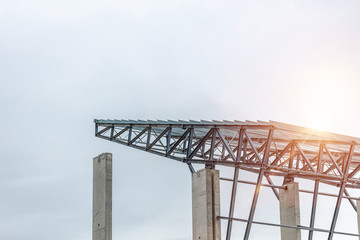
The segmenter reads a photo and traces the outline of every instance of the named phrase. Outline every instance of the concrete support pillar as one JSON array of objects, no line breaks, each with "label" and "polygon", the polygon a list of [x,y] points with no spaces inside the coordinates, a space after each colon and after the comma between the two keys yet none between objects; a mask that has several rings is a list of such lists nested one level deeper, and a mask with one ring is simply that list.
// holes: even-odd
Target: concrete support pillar
[{"label": "concrete support pillar", "polygon": [[[360,235],[360,200],[358,200],[356,201],[357,205],[357,214],[358,228],[358,232]],[[359,238],[360,240],[360,237]]]},{"label": "concrete support pillar", "polygon": [[93,159],[93,225],[92,240],[112,240],[112,153],[103,153]]},{"label": "concrete support pillar", "polygon": [[199,171],[192,174],[192,198],[193,230],[193,240],[221,240],[220,220],[216,217],[220,215],[220,190],[219,171],[212,169],[204,169]]},{"label": "concrete support pillar", "polygon": [[[299,190],[298,183],[294,182],[285,185],[287,189],[280,189],[279,195],[280,209],[280,224],[284,225],[288,225],[295,226],[300,225],[300,218],[299,195]],[[287,228],[283,227],[281,229],[281,240],[301,240],[301,233],[300,229]]]}]

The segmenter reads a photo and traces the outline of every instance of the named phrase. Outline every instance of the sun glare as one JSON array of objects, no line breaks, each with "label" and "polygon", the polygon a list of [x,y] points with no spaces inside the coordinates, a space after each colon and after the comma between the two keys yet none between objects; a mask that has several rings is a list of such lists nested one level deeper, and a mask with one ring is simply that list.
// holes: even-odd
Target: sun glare
[{"label": "sun glare", "polygon": [[320,131],[324,131],[331,132],[330,125],[328,119],[323,118],[319,117],[312,119],[309,124],[309,128]]}]

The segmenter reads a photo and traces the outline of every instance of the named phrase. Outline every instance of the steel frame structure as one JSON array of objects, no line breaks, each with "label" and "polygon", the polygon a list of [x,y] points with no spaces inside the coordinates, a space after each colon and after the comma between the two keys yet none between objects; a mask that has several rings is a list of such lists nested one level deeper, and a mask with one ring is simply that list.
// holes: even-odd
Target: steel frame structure
[{"label": "steel frame structure", "polygon": [[[226,166],[234,168],[234,178],[220,178],[225,181],[232,181],[232,188],[229,215],[217,217],[227,221],[226,240],[230,240],[233,221],[247,222],[244,239],[249,239],[252,224],[262,224],[280,227],[296,228],[310,231],[307,239],[313,239],[313,231],[327,232],[329,240],[333,238],[334,234],[342,234],[354,236],[360,236],[352,233],[336,232],[335,228],[342,200],[347,199],[356,211],[356,205],[353,201],[360,199],[349,195],[348,188],[360,188],[360,139],[352,137],[305,128],[273,121],[187,121],[95,120],[95,135],[100,138],[186,163],[189,167],[190,171],[194,172],[193,164],[204,164],[206,168],[215,168],[215,166]],[[302,192],[312,193],[313,197],[310,222],[310,226],[291,226],[253,221],[261,186],[270,187],[279,200],[278,189],[285,187],[273,185],[271,176],[279,176],[284,178],[284,182],[291,182],[297,177],[314,181],[314,191],[299,190]],[[329,230],[314,228],[318,194],[337,198],[331,225]],[[255,189],[248,219],[234,218],[237,183],[255,184]],[[239,170],[257,173],[257,182],[239,181]],[[337,195],[319,192],[319,183],[335,186],[339,189]],[[262,180],[266,180],[269,184],[264,184]]]}]

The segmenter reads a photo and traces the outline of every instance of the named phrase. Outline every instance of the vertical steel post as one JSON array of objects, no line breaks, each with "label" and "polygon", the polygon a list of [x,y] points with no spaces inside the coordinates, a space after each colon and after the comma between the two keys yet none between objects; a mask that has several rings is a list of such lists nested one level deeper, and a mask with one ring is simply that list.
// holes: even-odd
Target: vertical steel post
[{"label": "vertical steel post", "polygon": [[[239,172],[239,168],[235,166],[234,170],[234,174],[232,190],[231,197],[229,213],[229,217],[228,222],[226,236],[226,240],[230,240],[232,228],[232,220],[234,212],[236,196],[238,179]],[[236,161],[240,161],[242,149],[243,139],[243,130],[242,128],[239,132],[238,149],[237,154]]]},{"label": "vertical steel post", "polygon": [[132,127],[130,127],[129,130],[128,135],[128,139],[127,144],[129,145],[130,142],[132,137]]},{"label": "vertical steel post", "polygon": [[[314,184],[314,189],[313,198],[311,215],[310,222],[310,228],[308,238],[310,240],[314,239],[313,238],[313,232],[312,228],[314,228],[315,219],[317,203],[318,193],[319,187],[319,183],[320,179],[317,177]],[[319,150],[319,154],[317,168],[317,172],[320,173],[322,172],[322,165],[323,153],[323,149],[324,145],[322,144],[320,144]]]},{"label": "vertical steel post", "polygon": [[187,157],[189,157],[191,153],[192,143],[194,129],[192,128],[190,128],[189,136],[188,138],[187,153]]},{"label": "vertical steel post", "polygon": [[166,137],[166,152],[167,154],[170,148],[171,136],[172,128],[170,127],[168,131],[168,133]]},{"label": "vertical steel post", "polygon": [[291,143],[291,146],[290,155],[288,168],[291,169],[293,168],[294,151],[295,150],[294,143]]},{"label": "vertical steel post", "polygon": [[334,233],[338,215],[340,207],[344,192],[346,184],[346,181],[349,173],[349,169],[352,158],[353,153],[354,151],[354,147],[356,147],[352,144],[350,148],[348,156],[345,162],[344,161],[343,172],[343,179],[340,188],[337,200],[333,217],[331,225],[330,230],[328,237],[328,240],[332,240]]},{"label": "vertical steel post", "polygon": [[146,146],[146,148],[147,150],[150,144],[151,138],[151,129],[152,131],[151,127],[149,127],[147,135]]},{"label": "vertical steel post", "polygon": [[214,127],[212,134],[212,136],[210,150],[209,160],[213,160],[214,153],[215,149],[216,135],[216,131]]},{"label": "vertical steel post", "polygon": [[112,140],[114,135],[114,128],[115,130],[114,124],[111,129],[110,138],[110,140]]},{"label": "vertical steel post", "polygon": [[262,162],[262,166],[258,175],[258,177],[254,195],[251,208],[250,211],[246,228],[244,238],[244,240],[247,240],[249,237],[252,224],[259,194],[264,173],[268,164],[269,153],[271,145],[274,129],[270,129],[269,132],[265,151],[263,157]]}]

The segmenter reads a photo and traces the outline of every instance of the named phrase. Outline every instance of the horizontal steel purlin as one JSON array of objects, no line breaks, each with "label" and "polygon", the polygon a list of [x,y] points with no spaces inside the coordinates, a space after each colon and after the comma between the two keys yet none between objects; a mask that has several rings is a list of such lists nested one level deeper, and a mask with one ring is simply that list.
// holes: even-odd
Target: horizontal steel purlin
[{"label": "horizontal steel purlin", "polygon": [[[253,224],[257,224],[264,225],[279,227],[290,228],[305,230],[310,230],[320,232],[324,232],[329,233],[330,231],[331,230],[316,228],[312,228],[300,225],[295,226],[278,224],[273,223],[269,223],[260,221],[252,221]],[[353,236],[360,237],[360,234],[349,233],[343,232],[334,231],[333,233],[335,234]],[[231,218],[234,221],[244,222],[247,223],[248,221],[247,219],[235,218]],[[228,220],[229,218],[229,217],[222,216],[218,216],[219,219]]]},{"label": "horizontal steel purlin", "polygon": [[[261,184],[261,186],[266,187],[282,189],[286,189],[286,186],[282,186],[270,184]],[[236,182],[240,183],[252,185],[256,185],[256,182],[247,181],[243,180],[239,180]],[[318,191],[318,195],[322,195],[332,197],[338,197],[338,195],[329,193],[319,192]],[[360,198],[359,197],[343,196],[343,198],[348,199],[356,200],[360,200]],[[309,190],[299,189],[299,192],[307,193],[312,194],[315,192]],[[220,180],[226,181],[233,182],[233,179],[220,177]]]}]

